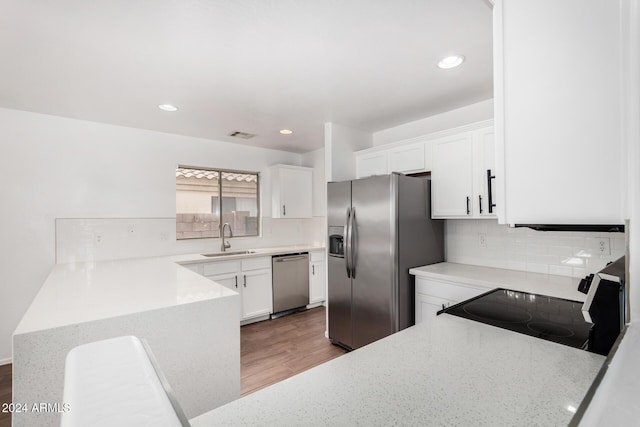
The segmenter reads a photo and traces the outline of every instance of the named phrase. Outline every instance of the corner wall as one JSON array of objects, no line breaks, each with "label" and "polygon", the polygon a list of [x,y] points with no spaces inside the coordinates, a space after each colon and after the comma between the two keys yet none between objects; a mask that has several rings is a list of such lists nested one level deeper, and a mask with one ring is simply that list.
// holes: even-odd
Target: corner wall
[{"label": "corner wall", "polygon": [[[175,168],[177,164],[226,168],[261,172],[261,189],[262,217],[269,216],[271,210],[269,193],[270,181],[268,166],[279,163],[300,165],[302,155],[229,143],[6,109],[0,109],[0,154],[5,182],[0,188],[2,207],[0,215],[0,364],[10,362],[12,333],[41,286],[55,262],[55,218],[175,218]],[[211,248],[219,247],[219,239],[210,239]]]}]

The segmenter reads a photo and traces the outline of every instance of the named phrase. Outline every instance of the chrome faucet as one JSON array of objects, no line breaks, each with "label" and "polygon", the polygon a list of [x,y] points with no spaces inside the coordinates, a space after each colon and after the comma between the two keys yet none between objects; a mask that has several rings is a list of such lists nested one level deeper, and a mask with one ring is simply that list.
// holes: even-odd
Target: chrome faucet
[{"label": "chrome faucet", "polygon": [[231,244],[227,241],[225,241],[225,236],[224,231],[225,233],[225,227],[229,227],[229,237],[233,237],[233,232],[231,227],[229,223],[224,223],[222,227],[221,234],[222,239],[221,250],[223,253],[227,249],[231,247]]}]

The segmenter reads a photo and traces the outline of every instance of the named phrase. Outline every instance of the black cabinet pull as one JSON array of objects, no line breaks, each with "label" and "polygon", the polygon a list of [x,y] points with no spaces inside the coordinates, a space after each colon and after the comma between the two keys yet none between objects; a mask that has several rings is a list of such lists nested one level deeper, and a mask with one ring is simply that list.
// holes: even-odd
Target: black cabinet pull
[{"label": "black cabinet pull", "polygon": [[481,195],[477,196],[479,197],[479,213],[481,214],[483,213],[482,202],[482,197]]},{"label": "black cabinet pull", "polygon": [[244,278],[244,286],[246,289],[247,283],[246,277],[247,277],[245,273]]},{"label": "black cabinet pull", "polygon": [[492,179],[496,179],[496,176],[491,174],[491,169],[487,169],[487,179],[488,199],[489,199],[488,203],[489,213],[493,213],[493,208],[497,206],[495,205],[497,204],[493,203],[492,188]]},{"label": "black cabinet pull", "polygon": [[315,266],[313,263],[312,268],[312,275],[315,275]]},{"label": "black cabinet pull", "polygon": [[284,204],[282,207],[283,216],[286,216],[286,207]]},{"label": "black cabinet pull", "polygon": [[466,197],[466,201],[467,215],[469,215],[471,213],[470,208],[470,197],[468,196]]},{"label": "black cabinet pull", "polygon": [[235,286],[237,289],[238,285],[238,278],[236,274],[235,279]]}]

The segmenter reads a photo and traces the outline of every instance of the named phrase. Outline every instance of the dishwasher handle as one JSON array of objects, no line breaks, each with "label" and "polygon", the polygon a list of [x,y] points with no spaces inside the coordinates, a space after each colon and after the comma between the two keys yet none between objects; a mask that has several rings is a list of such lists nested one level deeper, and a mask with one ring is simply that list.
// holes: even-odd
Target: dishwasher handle
[{"label": "dishwasher handle", "polygon": [[307,255],[297,255],[293,256],[286,256],[275,258],[275,256],[273,262],[285,262],[297,260],[302,260],[307,258]]}]

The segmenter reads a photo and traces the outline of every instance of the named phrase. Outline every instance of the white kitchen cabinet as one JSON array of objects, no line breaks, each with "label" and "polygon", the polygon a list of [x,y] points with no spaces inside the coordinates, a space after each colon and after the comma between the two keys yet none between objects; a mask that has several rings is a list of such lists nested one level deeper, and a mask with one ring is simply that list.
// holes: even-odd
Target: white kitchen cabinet
[{"label": "white kitchen cabinet", "polygon": [[500,178],[496,177],[495,164],[495,152],[494,129],[492,126],[473,132],[473,170],[474,180],[473,217],[496,217],[496,210],[498,203],[495,190],[495,180]]},{"label": "white kitchen cabinet", "polygon": [[309,304],[323,303],[326,299],[326,266],[325,251],[314,251],[309,253],[309,260],[310,264],[309,269]]},{"label": "white kitchen cabinet", "polygon": [[391,144],[391,147],[377,147],[360,151],[355,153],[356,171],[357,178],[362,178],[370,176],[388,174],[394,172],[409,174],[408,173],[426,172],[430,170],[431,166],[431,153],[429,141],[422,141],[416,142],[412,140],[414,142],[409,141]]},{"label": "white kitchen cabinet", "polygon": [[489,291],[489,289],[466,284],[415,276],[415,318],[416,324],[436,315],[436,313],[442,309],[474,297]]},{"label": "white kitchen cabinet", "polygon": [[356,174],[358,178],[377,175],[383,175],[388,173],[388,161],[389,155],[387,151],[377,151],[372,153],[360,154],[356,153]]},{"label": "white kitchen cabinet", "polygon": [[203,264],[203,272],[204,276],[224,286],[237,292],[241,295],[241,320],[247,323],[253,319],[266,317],[273,312],[271,257],[258,257],[239,260],[210,262]]},{"label": "white kitchen cabinet", "polygon": [[275,165],[270,167],[271,181],[272,218],[312,218],[312,212],[313,168],[284,165]]},{"label": "white kitchen cabinet", "polygon": [[505,179],[496,183],[502,202],[498,204],[498,215],[500,223],[547,224],[623,224],[624,181],[623,110],[625,92],[621,83],[625,61],[621,45],[624,15],[620,10],[622,2],[613,1],[555,0],[496,0],[494,10],[494,92],[496,135],[497,173]]},{"label": "white kitchen cabinet", "polygon": [[473,182],[473,167],[472,144],[473,140],[471,132],[463,132],[462,134],[446,137],[433,141],[432,146],[433,154],[432,177],[432,218],[456,218],[472,216]]},{"label": "white kitchen cabinet", "polygon": [[244,320],[271,314],[273,305],[272,290],[272,281],[271,268],[255,270],[242,271],[242,281],[243,285],[242,294],[242,319]]},{"label": "white kitchen cabinet", "polygon": [[425,320],[436,316],[438,311],[450,306],[453,302],[445,299],[417,293],[415,301],[415,323],[418,324]]},{"label": "white kitchen cabinet", "polygon": [[389,173],[393,172],[408,173],[420,172],[425,170],[425,143],[417,143],[393,148],[389,150]]},{"label": "white kitchen cabinet", "polygon": [[[490,194],[489,188],[494,189],[494,178],[489,178],[487,172],[491,171],[490,177],[495,177],[494,135],[493,126],[486,126],[478,129],[463,131],[459,133],[432,141],[432,218],[489,218],[496,217],[495,208],[497,201],[494,190]],[[490,213],[489,206],[490,202],[493,206]]]}]

